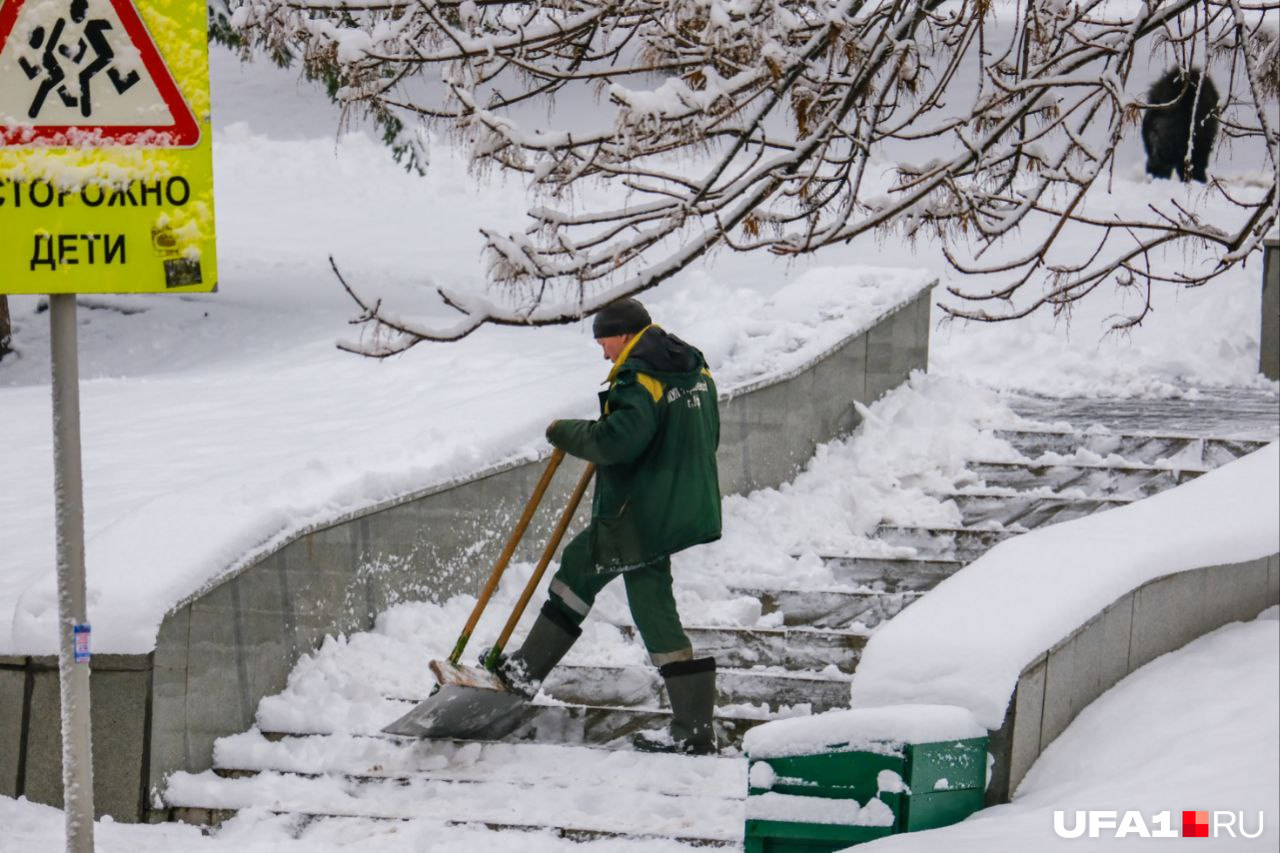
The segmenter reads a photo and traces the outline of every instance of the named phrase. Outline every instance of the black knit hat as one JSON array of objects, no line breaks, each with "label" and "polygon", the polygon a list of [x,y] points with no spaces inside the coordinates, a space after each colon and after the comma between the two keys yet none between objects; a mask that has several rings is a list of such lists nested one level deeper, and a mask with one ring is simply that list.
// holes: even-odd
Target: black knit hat
[{"label": "black knit hat", "polygon": [[640,302],[632,298],[626,298],[611,303],[595,314],[593,322],[593,336],[598,339],[620,335],[637,333],[652,323],[650,315]]}]

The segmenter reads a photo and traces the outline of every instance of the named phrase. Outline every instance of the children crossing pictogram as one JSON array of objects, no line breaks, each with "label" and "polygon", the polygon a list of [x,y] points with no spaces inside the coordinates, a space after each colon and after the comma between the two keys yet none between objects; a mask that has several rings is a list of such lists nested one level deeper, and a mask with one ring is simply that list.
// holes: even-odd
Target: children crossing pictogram
[{"label": "children crossing pictogram", "polygon": [[[89,118],[93,116],[91,92],[94,76],[103,69],[118,94],[123,94],[140,80],[137,69],[131,69],[124,75],[114,66],[115,52],[105,33],[113,28],[110,22],[101,18],[87,19],[88,0],[71,0],[69,19],[58,17],[47,39],[44,26],[37,26],[32,29],[29,41],[31,48],[41,50],[39,65],[34,65],[24,56],[17,59],[29,79],[35,80],[43,75],[27,115],[32,119],[39,119],[41,110],[50,92],[55,89],[65,105],[69,107],[78,105],[82,116]],[[69,43],[60,43],[67,23],[82,26],[82,32],[74,47]],[[77,73],[78,91],[73,95],[68,90],[67,73],[63,66],[66,60],[73,65]]]},{"label": "children crossing pictogram", "polygon": [[189,147],[198,143],[201,130],[131,0],[9,0],[0,7],[0,144],[67,146],[92,144],[170,147]]}]

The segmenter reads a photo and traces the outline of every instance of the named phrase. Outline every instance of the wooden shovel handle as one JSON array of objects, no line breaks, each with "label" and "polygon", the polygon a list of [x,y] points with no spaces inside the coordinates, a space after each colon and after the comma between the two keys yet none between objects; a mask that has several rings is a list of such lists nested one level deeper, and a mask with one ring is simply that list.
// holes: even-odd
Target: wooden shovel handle
[{"label": "wooden shovel handle", "polygon": [[574,490],[533,573],[497,641],[485,660],[485,667],[491,669],[496,666],[498,658],[508,641],[541,579],[568,527],[595,472],[595,464],[588,464]]},{"label": "wooden shovel handle", "polygon": [[516,548],[521,540],[557,469],[565,457],[565,451],[556,447],[551,455],[547,465],[493,570],[449,658],[450,663],[457,665],[474,630],[489,600],[499,584]]}]

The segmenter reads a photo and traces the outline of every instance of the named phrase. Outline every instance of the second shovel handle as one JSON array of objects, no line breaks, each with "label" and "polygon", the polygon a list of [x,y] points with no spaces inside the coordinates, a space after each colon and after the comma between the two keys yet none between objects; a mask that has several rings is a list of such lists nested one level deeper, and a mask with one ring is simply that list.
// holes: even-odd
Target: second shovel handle
[{"label": "second shovel handle", "polygon": [[545,572],[570,523],[595,472],[595,464],[588,464],[580,478],[555,528],[533,573],[497,641],[486,658],[485,667],[491,669],[496,665],[499,656],[509,640],[514,629]]},{"label": "second shovel handle", "polygon": [[565,450],[555,448],[522,514],[496,564],[486,585],[482,591],[464,628],[449,658],[450,663],[458,664],[469,640],[487,604],[495,590],[545,493],[557,469],[565,457]]}]

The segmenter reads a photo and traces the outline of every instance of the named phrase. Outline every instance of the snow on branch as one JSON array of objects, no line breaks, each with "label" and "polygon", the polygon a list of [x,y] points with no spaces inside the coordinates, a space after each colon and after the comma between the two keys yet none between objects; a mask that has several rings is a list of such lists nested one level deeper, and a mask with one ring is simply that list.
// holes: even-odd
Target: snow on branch
[{"label": "snow on branch", "polygon": [[[651,288],[715,248],[802,255],[873,232],[937,240],[957,271],[975,276],[952,289],[945,307],[955,316],[983,320],[1013,319],[1046,306],[1059,311],[1107,282],[1147,293],[1146,305],[1117,325],[1141,322],[1154,285],[1201,286],[1257,253],[1260,236],[1275,228],[1280,42],[1274,26],[1280,2],[1232,0],[1149,0],[1144,5],[1060,0],[461,0],[243,0],[229,19],[242,44],[301,60],[309,74],[325,79],[347,110],[367,112],[382,126],[397,156],[412,167],[422,162],[424,129],[440,130],[469,148],[475,168],[521,172],[531,190],[528,227],[520,233],[484,232],[492,291],[489,298],[441,292],[461,319],[440,328],[405,321],[349,288],[367,337],[349,348],[383,358],[423,340],[455,340],[486,324],[537,325],[575,321],[617,297]],[[1139,136],[1144,116],[1158,107],[1134,75],[1174,67],[1205,70],[1216,82],[1220,144],[1256,146],[1267,160],[1257,176],[1211,176],[1202,190],[1188,195],[1179,185],[1103,216],[1098,202],[1115,177],[1117,148]],[[594,98],[602,119],[587,131],[561,127],[559,105]],[[626,189],[626,205],[583,209],[578,190],[593,182]],[[1209,201],[1237,212],[1226,221],[1203,222]],[[1076,247],[1065,260],[1054,248],[1069,231]]]},{"label": "snow on branch", "polygon": [[540,296],[523,308],[509,308],[473,294],[437,287],[437,292],[444,304],[464,315],[452,324],[434,326],[404,319],[384,308],[380,300],[368,300],[348,282],[331,255],[330,266],[340,284],[362,310],[349,324],[362,327],[366,334],[357,340],[344,340],[337,343],[340,349],[357,354],[380,359],[400,354],[425,341],[447,342],[459,340],[486,324],[535,327],[577,322],[616,300],[655,286],[667,276],[659,273],[648,273],[643,280],[632,279],[576,301],[550,302]]}]

